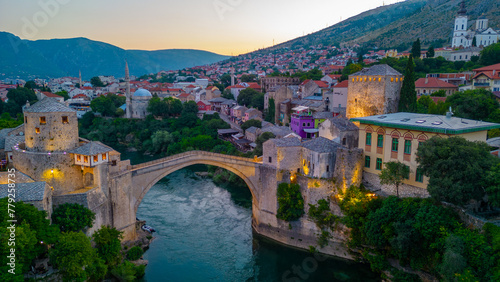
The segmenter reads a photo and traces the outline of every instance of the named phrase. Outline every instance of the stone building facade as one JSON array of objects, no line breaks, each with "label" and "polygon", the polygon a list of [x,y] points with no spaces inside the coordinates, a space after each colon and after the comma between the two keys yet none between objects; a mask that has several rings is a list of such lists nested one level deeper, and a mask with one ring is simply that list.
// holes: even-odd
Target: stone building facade
[{"label": "stone building facade", "polygon": [[330,118],[322,122],[319,126],[319,136],[335,141],[345,147],[350,148],[357,148],[359,140],[359,128],[351,122],[346,118],[335,117],[337,118]]},{"label": "stone building facade", "polygon": [[268,92],[271,88],[284,86],[295,85],[299,85],[301,81],[299,77],[264,77],[260,79],[262,91],[264,92]]},{"label": "stone building facade", "polygon": [[347,101],[347,118],[353,118],[384,114],[394,113],[398,111],[398,106],[403,79],[402,75],[388,65],[383,64],[373,66],[362,70],[349,76],[348,94]]}]

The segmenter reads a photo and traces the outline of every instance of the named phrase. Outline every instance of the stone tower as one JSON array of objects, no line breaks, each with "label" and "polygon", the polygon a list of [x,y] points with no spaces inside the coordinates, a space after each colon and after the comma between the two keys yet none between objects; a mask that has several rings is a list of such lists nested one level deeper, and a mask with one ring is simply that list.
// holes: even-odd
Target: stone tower
[{"label": "stone tower", "polygon": [[125,69],[125,73],[126,91],[126,117],[130,119],[131,117],[132,119],[131,99],[130,86],[130,80],[128,64],[126,61]]},{"label": "stone tower", "polygon": [[403,75],[384,63],[383,65],[376,65],[362,70],[349,76],[347,103],[347,107],[346,114],[348,118],[352,118],[383,114],[394,113],[398,111],[398,106],[403,79]]},{"label": "stone tower", "polygon": [[12,157],[14,167],[19,171],[27,175],[36,181],[44,181],[52,188],[54,196],[69,193],[83,187],[83,176],[81,168],[75,165],[70,151],[79,146],[78,125],[76,111],[60,103],[56,100],[52,98],[44,98],[44,99],[24,109],[24,144],[21,142],[14,148]]},{"label": "stone tower", "polygon": [[462,1],[458,12],[456,17],[452,42],[452,48],[465,47],[471,47],[472,41],[468,38],[467,27],[468,20],[467,11],[465,7],[465,1]]},{"label": "stone tower", "polygon": [[25,124],[25,131],[26,149],[30,151],[39,152],[67,151],[73,149],[78,146],[79,139],[78,134],[78,123],[76,111],[62,104],[51,98],[46,98],[31,106],[26,108],[24,112]]}]

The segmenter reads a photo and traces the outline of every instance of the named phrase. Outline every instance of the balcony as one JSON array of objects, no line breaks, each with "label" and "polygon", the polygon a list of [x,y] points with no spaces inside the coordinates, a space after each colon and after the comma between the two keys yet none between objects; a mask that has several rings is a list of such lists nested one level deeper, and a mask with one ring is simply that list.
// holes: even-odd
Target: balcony
[{"label": "balcony", "polygon": [[476,82],[474,84],[475,87],[489,87],[490,85],[490,83],[488,83],[480,82],[482,83]]}]

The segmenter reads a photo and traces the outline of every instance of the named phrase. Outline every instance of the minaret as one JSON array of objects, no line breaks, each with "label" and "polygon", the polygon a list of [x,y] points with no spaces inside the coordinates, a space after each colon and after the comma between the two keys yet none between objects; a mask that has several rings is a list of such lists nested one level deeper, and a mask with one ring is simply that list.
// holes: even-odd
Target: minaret
[{"label": "minaret", "polygon": [[81,89],[83,87],[82,82],[81,74],[81,70],[79,70],[79,85]]},{"label": "minaret", "polygon": [[131,102],[130,87],[130,81],[128,64],[126,61],[125,72],[126,91],[126,117],[130,119],[132,116]]}]

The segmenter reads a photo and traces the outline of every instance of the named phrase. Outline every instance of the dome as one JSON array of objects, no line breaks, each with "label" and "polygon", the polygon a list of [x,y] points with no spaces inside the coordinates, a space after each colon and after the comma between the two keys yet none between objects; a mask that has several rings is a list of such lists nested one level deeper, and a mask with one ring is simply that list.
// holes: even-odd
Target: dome
[{"label": "dome", "polygon": [[141,88],[137,90],[136,90],[133,95],[135,97],[152,97],[152,94],[150,93],[151,92],[145,89]]}]

